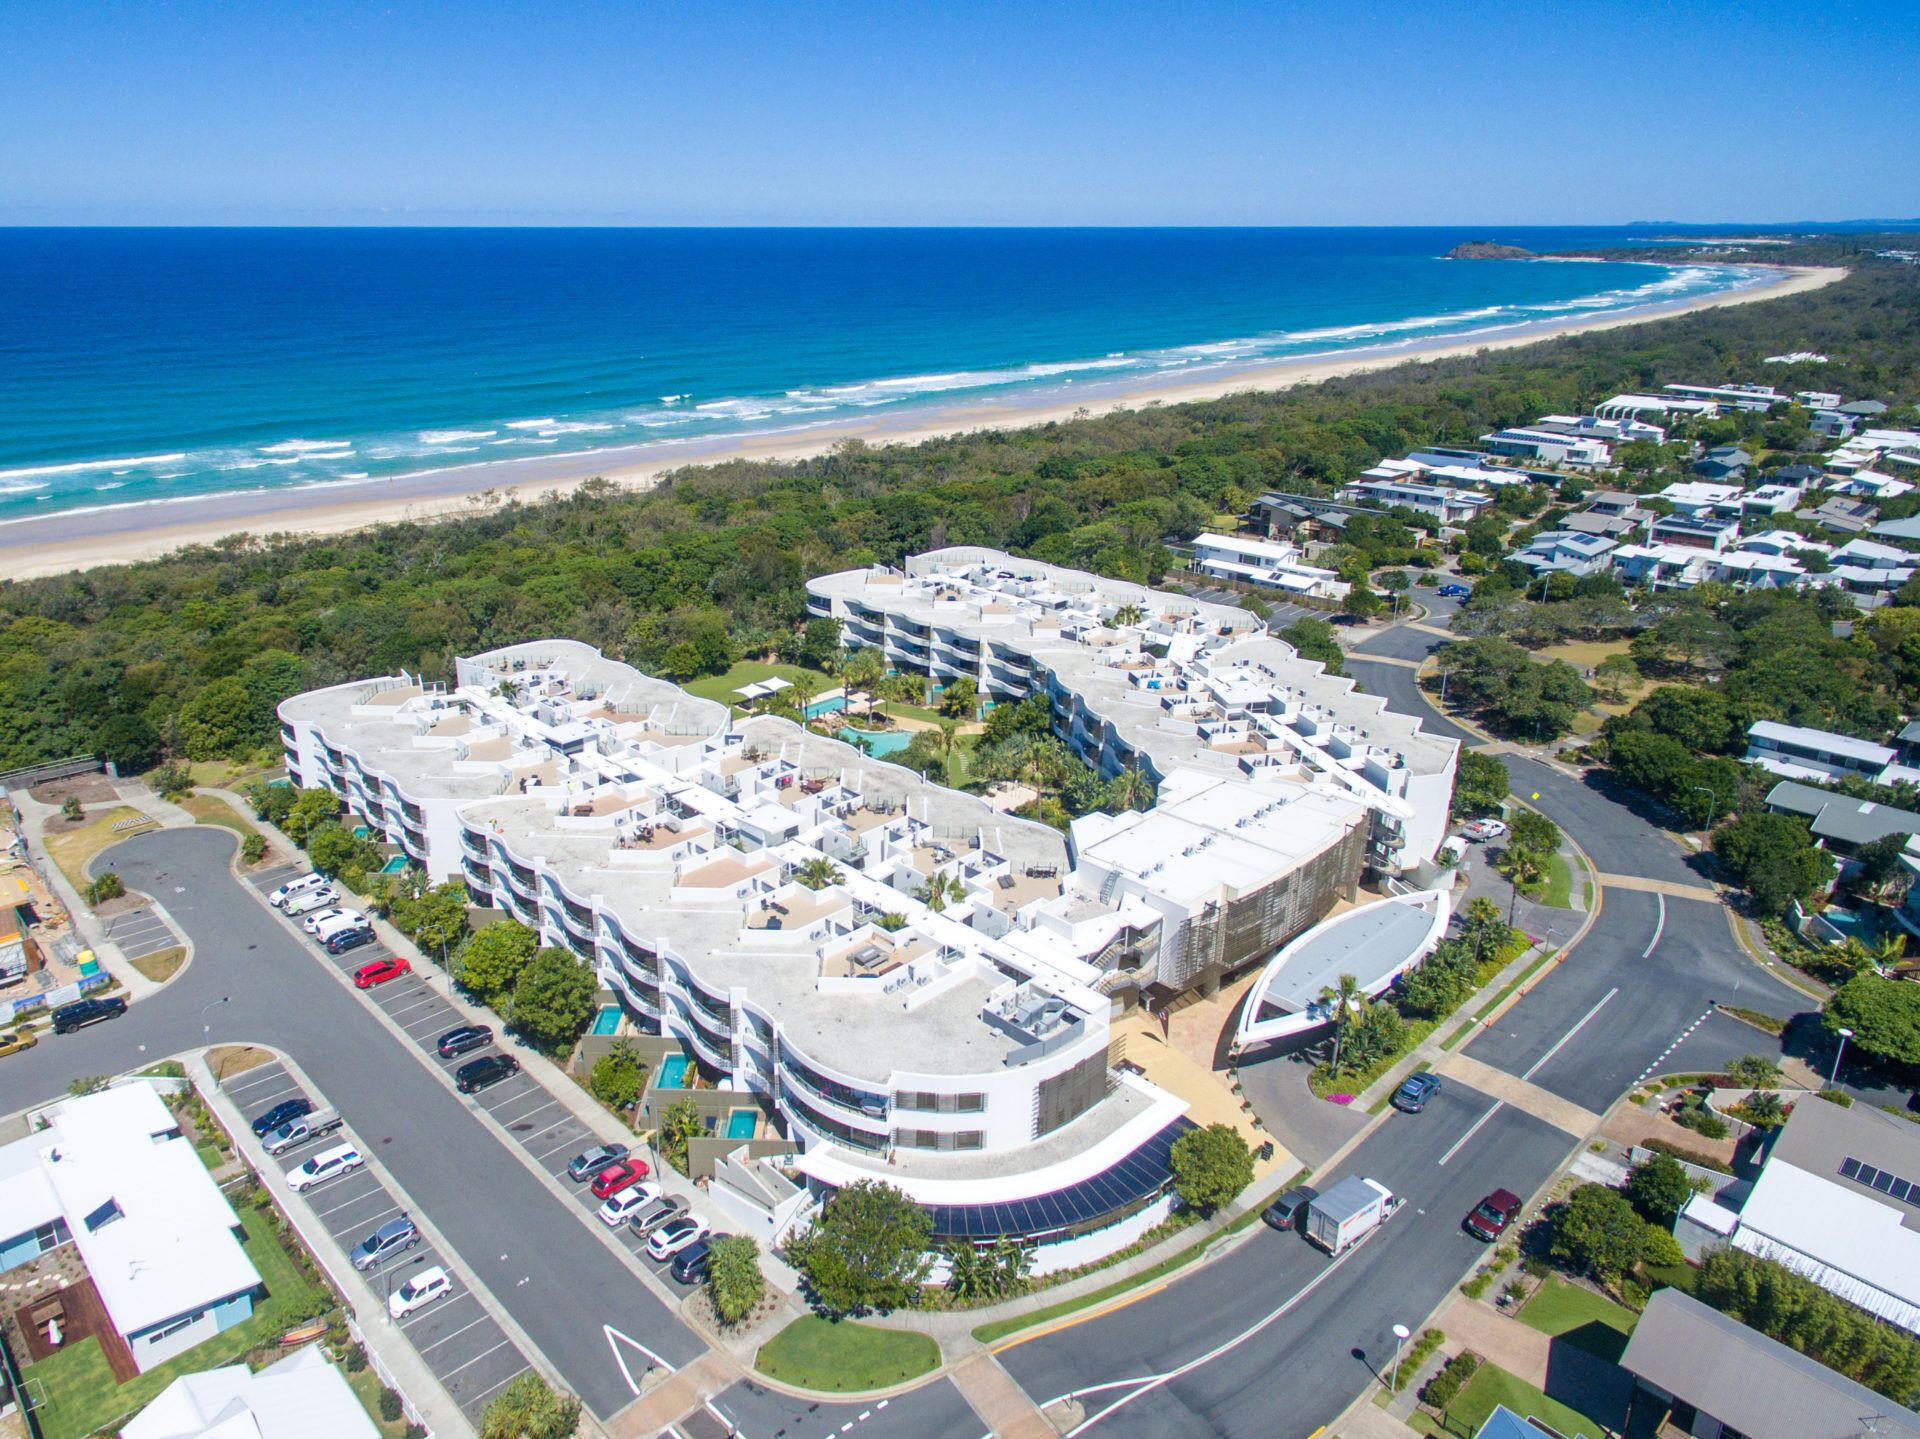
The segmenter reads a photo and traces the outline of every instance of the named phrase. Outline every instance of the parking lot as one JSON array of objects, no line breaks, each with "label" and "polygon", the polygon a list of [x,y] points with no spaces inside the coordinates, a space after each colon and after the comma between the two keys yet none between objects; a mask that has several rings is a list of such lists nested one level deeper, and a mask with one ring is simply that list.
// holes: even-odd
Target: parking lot
[{"label": "parking lot", "polygon": [[[513,1378],[531,1365],[469,1286],[455,1259],[423,1235],[417,1246],[388,1260],[367,1277],[383,1300],[411,1276],[438,1264],[454,1282],[451,1292],[395,1324],[469,1419],[477,1423],[487,1403]],[[367,1167],[361,1166],[307,1190],[304,1196],[319,1222],[344,1254],[386,1222],[401,1216],[407,1209]],[[319,1108],[325,1096],[307,1093],[282,1065],[276,1062],[241,1072],[220,1085],[250,1121],[285,1100],[305,1097]],[[267,1161],[284,1175],[311,1156],[347,1139],[362,1147],[359,1138],[342,1129]],[[370,1323],[380,1323],[383,1316],[365,1316]]]},{"label": "parking lot", "polygon": [[183,945],[183,940],[155,909],[144,904],[113,917],[105,926],[106,936],[114,942],[129,961],[142,959]]},{"label": "parking lot", "polygon": [[[543,1170],[573,1192],[589,1223],[601,1227],[595,1214],[600,1204],[586,1184],[574,1184],[565,1171],[572,1157],[603,1142],[588,1126],[524,1070],[465,1098],[465,1102],[484,1111]],[[498,1020],[488,1017],[500,1042],[447,1059],[438,1055],[438,1037],[471,1021],[447,997],[449,981],[444,972],[428,961],[407,974],[364,991],[366,999],[380,1009],[431,1062],[449,1074],[472,1060],[495,1052],[515,1053],[518,1047],[510,1037],[501,1036]],[[690,1291],[671,1277],[671,1260],[655,1261],[646,1256],[645,1239],[622,1225],[614,1237],[678,1299]],[[348,974],[394,953],[380,940],[332,957],[309,939],[316,957]],[[285,866],[251,877],[251,883],[265,895],[306,870]],[[652,1171],[658,1168],[654,1155],[642,1155]],[[352,895],[341,902],[351,907]]]}]

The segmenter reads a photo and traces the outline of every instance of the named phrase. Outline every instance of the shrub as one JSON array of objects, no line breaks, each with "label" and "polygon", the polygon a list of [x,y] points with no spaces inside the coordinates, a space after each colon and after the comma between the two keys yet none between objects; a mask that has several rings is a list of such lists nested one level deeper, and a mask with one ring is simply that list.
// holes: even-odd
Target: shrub
[{"label": "shrub", "polygon": [[1844,1091],[1838,1090],[1821,1090],[1816,1092],[1818,1098],[1841,1107],[1852,1107],[1854,1101],[1852,1096]]},{"label": "shrub", "polygon": [[346,1370],[351,1373],[357,1373],[365,1369],[368,1363],[368,1358],[364,1347],[358,1344],[354,1344],[346,1350],[342,1362]]},{"label": "shrub", "polygon": [[83,897],[89,905],[96,906],[107,901],[121,897],[125,894],[125,887],[117,872],[110,869],[102,872],[83,890]]},{"label": "shrub", "polygon": [[1653,1268],[1671,1267],[1686,1262],[1686,1257],[1678,1240],[1672,1232],[1656,1224],[1649,1223],[1642,1256],[1642,1263]]},{"label": "shrub", "polygon": [[162,765],[150,772],[148,779],[155,791],[164,799],[173,800],[189,794],[193,787],[192,775],[187,766],[175,762]]},{"label": "shrub", "polygon": [[1183,1203],[1208,1214],[1233,1200],[1252,1181],[1254,1165],[1250,1149],[1240,1131],[1222,1122],[1184,1134],[1171,1148],[1170,1163],[1176,1190]]},{"label": "shrub", "polygon": [[1428,1327],[1402,1352],[1392,1384],[1395,1393],[1404,1388],[1444,1341],[1446,1337],[1444,1331],[1434,1327]]},{"label": "shrub", "polygon": [[1728,1133],[1728,1127],[1720,1117],[1702,1106],[1683,1108],[1672,1117],[1676,1123],[1709,1139],[1724,1139]]},{"label": "shrub", "polygon": [[1639,1147],[1672,1157],[1693,1165],[1726,1174],[1732,1174],[1730,1166],[1725,1162],[1705,1153],[1692,1150],[1663,1139],[1653,1138],[1641,1142]]},{"label": "shrub", "polygon": [[71,822],[77,822],[84,817],[84,811],[80,800],[75,796],[69,796],[64,802],[61,809],[62,817]]},{"label": "shrub", "polygon": [[383,1387],[378,1398],[378,1408],[382,1419],[389,1423],[398,1422],[404,1411],[404,1407],[400,1396],[394,1389]]},{"label": "shrub", "polygon": [[1432,1408],[1443,1411],[1454,1401],[1462,1387],[1474,1376],[1481,1364],[1479,1356],[1468,1350],[1454,1357],[1429,1381],[1420,1394],[1421,1400]]},{"label": "shrub", "polygon": [[251,833],[244,838],[241,848],[242,858],[249,864],[258,863],[266,856],[267,844],[265,837],[257,833]]},{"label": "shrub", "polygon": [[706,1288],[716,1311],[725,1323],[737,1323],[751,1312],[765,1294],[766,1284],[759,1263],[757,1242],[749,1236],[723,1236],[712,1240]]}]

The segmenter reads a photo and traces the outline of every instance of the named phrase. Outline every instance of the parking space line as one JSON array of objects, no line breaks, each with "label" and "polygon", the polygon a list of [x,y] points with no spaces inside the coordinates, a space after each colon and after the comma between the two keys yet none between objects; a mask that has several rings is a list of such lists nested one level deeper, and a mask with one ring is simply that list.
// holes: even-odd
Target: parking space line
[{"label": "parking space line", "polygon": [[336,1231],[332,1226],[325,1226],[337,1241],[344,1243],[345,1236],[370,1229],[377,1229],[384,1225],[390,1217],[398,1217],[405,1213],[396,1205],[391,1205],[388,1209],[381,1210],[366,1218],[345,1223]]},{"label": "parking space line", "polygon": [[[551,1108],[561,1107],[559,1099],[552,1097],[544,1088],[536,1088],[531,1094],[544,1097],[545,1102],[532,1109],[517,1116],[510,1122],[521,1123]],[[499,1109],[489,1111],[497,1117],[508,1106],[503,1104]],[[529,1095],[514,1096],[516,1101]]]},{"label": "parking space line", "polygon": [[[424,1346],[417,1346],[417,1351],[423,1359],[433,1350],[483,1323],[491,1323],[491,1318],[483,1310],[480,1317],[456,1330]],[[406,1329],[403,1322],[402,1329]]]},{"label": "parking space line", "polygon": [[[506,1082],[479,1092],[474,1097],[489,1114],[497,1117],[500,1111],[515,1103],[532,1095],[546,1092],[537,1085],[531,1084],[523,1088],[510,1088]],[[487,1098],[494,1098],[498,1103],[488,1105]]]},{"label": "parking space line", "polygon": [[412,1004],[395,1007],[387,1011],[388,1017],[397,1020],[401,1014],[425,1005],[442,1003],[440,996],[429,993]]},{"label": "parking space line", "polygon": [[521,1369],[513,1371],[488,1389],[479,1393],[469,1402],[477,1406],[491,1397],[495,1392],[530,1369],[532,1365],[525,1365]]},{"label": "parking space line", "polygon": [[299,1084],[289,1084],[279,1089],[273,1090],[263,1095],[253,1097],[241,1102],[248,1105],[254,1105],[278,1099],[282,1096],[302,1093]]},{"label": "parking space line", "polygon": [[512,1342],[504,1337],[498,1344],[446,1374],[442,1378],[443,1384],[451,1384],[452,1379],[458,1374],[502,1348],[510,1347]]},{"label": "parking space line", "polygon": [[376,1183],[372,1189],[336,1204],[327,1209],[315,1211],[315,1217],[324,1220],[331,1215],[370,1198],[380,1198],[386,1200],[391,1207],[398,1208],[384,1188]]},{"label": "parking space line", "polygon": [[[522,1145],[531,1152],[531,1143],[542,1135],[565,1124],[572,1118],[570,1113],[541,1130],[532,1132],[523,1138]],[[579,1140],[575,1136],[570,1136],[554,1147],[536,1155],[536,1159],[543,1163],[552,1156],[570,1147]]]},{"label": "parking space line", "polygon": [[225,1086],[227,1093],[237,1095],[262,1083],[285,1080],[290,1077],[284,1069],[276,1064],[264,1066],[262,1072],[244,1080],[236,1076],[236,1082]]},{"label": "parking space line", "polygon": [[[444,1017],[439,1015],[428,1015],[401,1026],[405,1030],[412,1036],[412,1030],[415,1025],[428,1024],[436,1027],[444,1021]],[[450,1014],[454,1012],[450,1010],[446,1012]]]}]

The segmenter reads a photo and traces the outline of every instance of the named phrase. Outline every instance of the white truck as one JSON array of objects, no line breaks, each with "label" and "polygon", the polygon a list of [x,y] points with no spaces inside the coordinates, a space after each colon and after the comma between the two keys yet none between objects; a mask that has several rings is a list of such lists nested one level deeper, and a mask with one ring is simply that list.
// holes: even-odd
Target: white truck
[{"label": "white truck", "polygon": [[338,1130],[343,1122],[338,1110],[328,1107],[314,1110],[307,1115],[295,1118],[266,1135],[263,1142],[268,1153],[276,1156],[291,1150],[314,1139]]},{"label": "white truck", "polygon": [[1308,1212],[1306,1232],[1308,1239],[1331,1255],[1339,1255],[1392,1216],[1403,1202],[1372,1177],[1351,1176],[1312,1200]]}]

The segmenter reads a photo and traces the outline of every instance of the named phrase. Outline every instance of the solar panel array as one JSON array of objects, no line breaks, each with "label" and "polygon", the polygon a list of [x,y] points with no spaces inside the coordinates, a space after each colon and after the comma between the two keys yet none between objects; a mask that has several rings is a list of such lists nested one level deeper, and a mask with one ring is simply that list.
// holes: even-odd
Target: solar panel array
[{"label": "solar panel array", "polygon": [[1170,1151],[1179,1138],[1197,1126],[1182,1117],[1116,1164],[1085,1180],[1047,1194],[1010,1202],[979,1205],[928,1205],[935,1239],[991,1240],[1004,1235],[1033,1239],[1098,1220],[1144,1198],[1162,1192],[1171,1182]]},{"label": "solar panel array", "polygon": [[1885,1194],[1901,1202],[1909,1202],[1920,1206],[1920,1185],[1850,1157],[1845,1159],[1840,1169],[1841,1176]]}]

